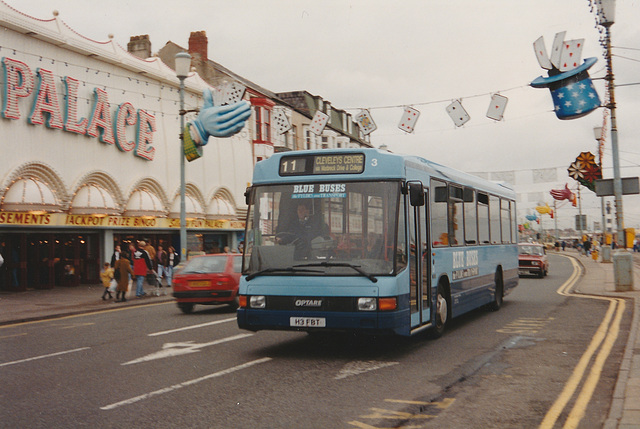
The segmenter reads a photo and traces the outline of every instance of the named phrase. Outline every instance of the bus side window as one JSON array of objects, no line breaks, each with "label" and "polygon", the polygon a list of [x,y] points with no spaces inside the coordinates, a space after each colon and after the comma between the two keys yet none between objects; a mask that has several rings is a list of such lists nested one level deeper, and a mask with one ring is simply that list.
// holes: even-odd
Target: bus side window
[{"label": "bus side window", "polygon": [[464,228],[463,219],[463,189],[457,186],[449,185],[449,199],[448,203],[449,211],[449,227],[450,245],[460,245],[464,243],[463,232]]},{"label": "bus side window", "polygon": [[406,215],[406,198],[400,198],[399,203],[399,207],[397,211],[398,215],[397,229],[398,240],[397,238],[396,261],[396,272],[399,272],[406,268],[407,264],[407,257],[406,250],[407,246],[406,235],[406,221],[405,223]]},{"label": "bus side window", "polygon": [[478,243],[477,218],[475,195],[475,191],[471,188],[464,188],[464,228],[465,244],[473,245]]},{"label": "bus side window", "polygon": [[491,195],[489,198],[489,205],[490,227],[490,235],[492,244],[497,244],[501,243],[501,229],[500,206],[500,198],[496,196]]},{"label": "bus side window", "polygon": [[438,180],[432,179],[431,182],[431,203],[430,207],[431,213],[431,237],[434,247],[441,247],[449,245],[448,218],[448,202],[447,183]]},{"label": "bus side window", "polygon": [[486,193],[478,192],[477,197],[477,207],[478,227],[479,243],[484,244],[490,244],[489,231],[489,198]]},{"label": "bus side window", "polygon": [[510,215],[511,217],[510,201],[505,199],[501,199],[501,215],[502,237],[502,243],[512,243],[511,234],[511,222]]}]

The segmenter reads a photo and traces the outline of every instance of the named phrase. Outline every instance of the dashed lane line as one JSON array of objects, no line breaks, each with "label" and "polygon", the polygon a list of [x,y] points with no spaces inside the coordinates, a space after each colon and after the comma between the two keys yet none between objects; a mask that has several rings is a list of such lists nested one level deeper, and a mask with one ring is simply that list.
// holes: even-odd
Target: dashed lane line
[{"label": "dashed lane line", "polygon": [[46,358],[58,356],[62,355],[81,351],[90,349],[90,347],[84,347],[50,354],[39,356],[24,359],[10,362],[2,363],[0,365],[2,367],[32,361]]},{"label": "dashed lane line", "polygon": [[101,407],[99,408],[102,410],[110,410],[135,403],[149,398],[167,393],[211,379],[226,375],[272,360],[269,356],[230,368],[201,377],[170,386],[121,401]]}]

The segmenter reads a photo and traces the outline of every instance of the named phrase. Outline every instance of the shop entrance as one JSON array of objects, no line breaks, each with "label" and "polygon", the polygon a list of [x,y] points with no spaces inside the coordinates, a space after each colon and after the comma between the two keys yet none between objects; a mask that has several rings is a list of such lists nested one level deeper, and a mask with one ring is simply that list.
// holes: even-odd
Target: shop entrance
[{"label": "shop entrance", "polygon": [[0,235],[1,252],[6,262],[0,271],[0,289],[18,291],[30,288],[43,289],[50,289],[57,286],[76,286],[82,283],[98,283],[100,266],[98,259],[100,238],[98,234],[54,233],[24,233],[14,234],[6,233]]}]

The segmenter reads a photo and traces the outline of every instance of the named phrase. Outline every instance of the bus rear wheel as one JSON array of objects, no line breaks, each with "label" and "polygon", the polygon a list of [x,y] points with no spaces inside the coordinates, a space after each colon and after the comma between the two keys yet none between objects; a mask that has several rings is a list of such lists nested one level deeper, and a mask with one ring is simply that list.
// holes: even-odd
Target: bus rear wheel
[{"label": "bus rear wheel", "polygon": [[495,275],[495,290],[494,299],[492,303],[490,303],[488,307],[490,311],[498,311],[501,307],[503,302],[504,290],[504,286],[502,276],[502,271],[497,271]]},{"label": "bus rear wheel", "polygon": [[449,319],[449,306],[450,299],[448,289],[444,284],[439,284],[437,290],[436,306],[434,326],[429,332],[429,336],[434,339],[442,336],[444,332]]}]

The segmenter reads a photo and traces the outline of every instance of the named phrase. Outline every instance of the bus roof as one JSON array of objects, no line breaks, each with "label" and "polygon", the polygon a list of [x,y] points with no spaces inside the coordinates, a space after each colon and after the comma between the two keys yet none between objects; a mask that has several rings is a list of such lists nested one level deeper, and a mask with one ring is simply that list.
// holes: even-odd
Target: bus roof
[{"label": "bus roof", "polygon": [[[509,184],[490,181],[413,155],[397,154],[377,149],[365,148],[351,148],[353,149],[289,151],[277,153],[265,160],[258,162],[255,167],[253,177],[253,184],[280,183],[300,183],[310,179],[332,181],[347,180],[383,180],[387,179],[419,180],[419,170],[432,177],[446,180],[515,199],[515,193]],[[364,172],[356,174],[289,175],[285,176],[279,176],[279,169],[282,158],[309,155],[339,155],[342,154],[364,154],[365,160]],[[376,159],[376,168],[371,168],[371,162]]]}]

